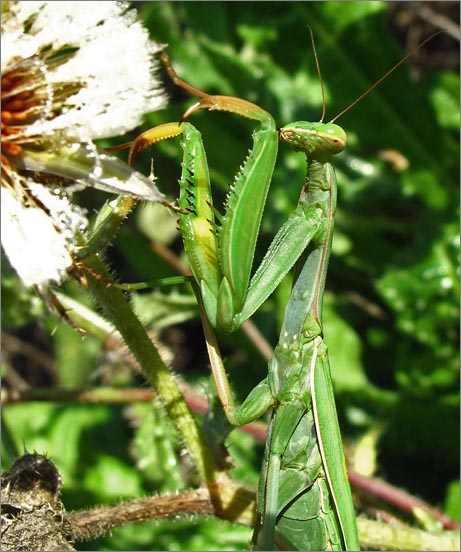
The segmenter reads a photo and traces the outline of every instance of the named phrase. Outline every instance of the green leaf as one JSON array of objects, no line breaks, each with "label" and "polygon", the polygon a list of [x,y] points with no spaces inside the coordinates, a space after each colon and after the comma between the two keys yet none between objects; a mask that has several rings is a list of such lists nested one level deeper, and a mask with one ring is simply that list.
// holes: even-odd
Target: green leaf
[{"label": "green leaf", "polygon": [[107,456],[100,454],[97,463],[87,468],[82,483],[87,490],[94,493],[98,496],[100,500],[117,503],[123,498],[127,499],[143,495],[141,482],[139,474],[133,470],[131,466],[125,464],[113,456]]},{"label": "green leaf", "polygon": [[143,404],[133,405],[130,409],[130,417],[136,425],[136,429],[131,448],[131,452],[135,459],[138,470],[150,484],[157,493],[165,492],[178,491],[185,487],[180,470],[180,463],[178,445],[171,437],[177,431],[168,419],[164,410],[158,402],[154,404]]},{"label": "green leaf", "polygon": [[445,504],[444,510],[446,514],[456,521],[460,522],[460,503],[459,499],[460,495],[460,484],[459,480],[455,480],[448,485],[446,493]]}]

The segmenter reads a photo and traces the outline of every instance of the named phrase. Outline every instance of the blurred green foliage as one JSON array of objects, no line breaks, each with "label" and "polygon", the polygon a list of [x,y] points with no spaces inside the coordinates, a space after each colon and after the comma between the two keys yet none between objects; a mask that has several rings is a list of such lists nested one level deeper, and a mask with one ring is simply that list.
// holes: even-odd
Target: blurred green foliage
[{"label": "blurred green foliage", "polygon": [[[418,63],[436,49],[458,49],[449,36],[439,36],[338,121],[348,133],[349,147],[335,161],[339,186],[335,236],[325,299],[325,338],[329,347],[340,419],[347,444],[376,428],[382,428],[376,445],[377,475],[425,499],[459,519],[459,503],[454,499],[459,472],[459,367],[458,344],[459,304],[459,76],[451,69],[428,69]],[[322,100],[307,25],[313,28],[325,90],[328,120],[335,116],[402,57],[390,4],[383,2],[142,2],[137,7],[154,40],[165,44],[178,75],[209,93],[242,96],[271,112],[279,127],[293,120],[319,120],[322,110]],[[5,433],[21,454],[23,447],[50,455],[64,476],[63,500],[68,510],[187,487],[181,474],[188,471],[162,409],[138,405],[130,408],[97,405],[54,406],[46,403],[7,406],[3,410]],[[70,387],[99,384],[138,385],[141,379],[123,368],[123,354],[107,356],[101,341],[73,336],[54,321],[5,269],[3,281],[3,330],[28,339],[26,320],[34,320],[51,335],[47,343],[55,362],[54,384]],[[162,337],[174,350],[173,366],[188,381],[208,388],[207,364],[198,314],[187,285],[137,295],[132,302],[143,320],[152,327],[163,328]],[[221,521],[198,519],[160,522],[124,527],[97,541],[78,544],[78,549],[130,550],[219,549],[247,548],[250,531]],[[141,204],[122,229],[108,257],[121,281],[153,280],[176,273],[150,249],[152,239],[181,252],[181,243],[172,217]],[[191,120],[203,133],[217,203],[223,200],[227,188],[251,144],[252,123],[227,114],[199,112]],[[295,205],[304,177],[305,159],[281,146],[255,258],[259,262],[273,235]],[[241,399],[266,373],[266,363],[241,331],[230,337],[220,336],[227,369],[237,396]],[[176,141],[166,142],[139,157],[138,168],[148,174],[153,155],[159,186],[173,201],[176,195],[181,151]],[[255,485],[262,447],[244,435],[232,432],[229,451],[236,461],[235,475]],[[270,343],[275,346],[290,286],[289,278],[253,318]],[[177,119],[194,100],[164,78],[172,99],[168,108],[149,117],[144,128]],[[96,190],[79,193],[79,200],[92,212],[107,197]],[[69,283],[67,293],[87,304],[77,287]],[[10,448],[4,445],[3,466],[11,462]],[[15,359],[5,356],[3,372]],[[402,159],[409,164],[402,171],[398,165]]]}]

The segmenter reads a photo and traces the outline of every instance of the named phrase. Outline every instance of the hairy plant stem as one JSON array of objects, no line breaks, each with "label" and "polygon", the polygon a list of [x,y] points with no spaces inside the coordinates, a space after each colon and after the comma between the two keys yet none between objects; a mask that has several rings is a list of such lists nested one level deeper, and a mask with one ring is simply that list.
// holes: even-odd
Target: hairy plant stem
[{"label": "hairy plant stem", "polygon": [[214,484],[218,469],[212,453],[193,415],[187,406],[183,396],[176,383],[173,376],[163,361],[142,324],[133,311],[127,299],[121,290],[109,284],[110,275],[103,261],[96,254],[85,259],[85,264],[90,270],[82,281],[119,332],[130,351],[136,358],[146,377],[162,399],[167,413],[179,431],[202,481],[208,484]]},{"label": "hairy plant stem", "polygon": [[382,522],[360,518],[357,518],[361,548],[379,550],[424,550],[428,551],[437,550],[459,550],[459,531],[429,532],[414,528],[393,526]]}]

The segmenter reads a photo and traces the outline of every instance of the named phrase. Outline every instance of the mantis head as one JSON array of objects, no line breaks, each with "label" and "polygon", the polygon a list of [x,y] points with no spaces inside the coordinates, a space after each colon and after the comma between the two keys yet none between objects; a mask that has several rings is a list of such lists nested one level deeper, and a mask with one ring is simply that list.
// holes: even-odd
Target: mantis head
[{"label": "mantis head", "polygon": [[288,143],[297,151],[303,151],[311,159],[328,157],[341,152],[345,148],[347,141],[347,137],[345,131],[338,125],[331,123],[313,123],[298,121],[287,125],[280,130],[280,139]]}]

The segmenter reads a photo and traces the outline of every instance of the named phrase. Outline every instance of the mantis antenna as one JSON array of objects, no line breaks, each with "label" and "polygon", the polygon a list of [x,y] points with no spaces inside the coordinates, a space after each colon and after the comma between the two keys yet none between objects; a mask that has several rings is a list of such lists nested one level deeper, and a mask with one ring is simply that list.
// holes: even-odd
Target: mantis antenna
[{"label": "mantis antenna", "polygon": [[347,107],[343,110],[330,121],[332,123],[348,111],[354,106],[362,99],[366,96],[375,88],[395,70],[410,57],[419,49],[436,36],[442,32],[440,30],[434,33],[413,49],[406,55],[396,64],[390,69],[371,86],[355,100]]},{"label": "mantis antenna", "polygon": [[315,44],[315,42],[313,33],[312,29],[308,24],[308,27],[310,34],[316,66],[319,79],[322,97],[322,114],[320,122],[324,121],[326,110],[326,106],[324,89],[321,71]]}]

